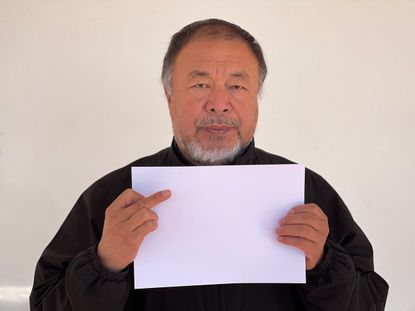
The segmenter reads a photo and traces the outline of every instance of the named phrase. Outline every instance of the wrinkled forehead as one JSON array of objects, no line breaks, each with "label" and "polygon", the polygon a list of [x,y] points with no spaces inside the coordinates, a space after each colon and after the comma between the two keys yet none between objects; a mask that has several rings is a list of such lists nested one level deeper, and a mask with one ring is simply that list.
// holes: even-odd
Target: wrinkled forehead
[{"label": "wrinkled forehead", "polygon": [[247,75],[258,78],[259,70],[259,64],[254,54],[249,47],[243,40],[237,39],[214,39],[210,38],[202,38],[194,39],[187,43],[179,53],[174,63],[173,69],[173,73],[181,71],[192,72],[202,71],[223,70],[242,73],[243,72]]}]

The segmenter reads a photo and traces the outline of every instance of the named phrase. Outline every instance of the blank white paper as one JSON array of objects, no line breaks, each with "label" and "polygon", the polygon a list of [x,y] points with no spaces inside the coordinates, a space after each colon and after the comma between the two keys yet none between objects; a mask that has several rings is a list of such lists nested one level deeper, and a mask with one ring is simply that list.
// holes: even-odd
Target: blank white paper
[{"label": "blank white paper", "polygon": [[305,257],[302,251],[290,246],[283,245],[276,239],[275,230],[278,226],[278,222],[290,208],[304,203],[304,166],[298,164],[286,165],[205,166],[183,167],[132,167],[132,186],[134,190],[146,196],[160,190],[169,189],[173,192],[171,198],[155,207],[154,211],[159,215],[158,228],[146,237],[139,250],[134,262],[135,288],[146,288],[237,283],[305,283]]}]

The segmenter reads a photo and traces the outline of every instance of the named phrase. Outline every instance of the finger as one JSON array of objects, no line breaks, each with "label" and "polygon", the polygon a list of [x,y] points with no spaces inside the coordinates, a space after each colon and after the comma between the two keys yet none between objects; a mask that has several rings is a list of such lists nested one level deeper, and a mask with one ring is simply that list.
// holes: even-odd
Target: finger
[{"label": "finger", "polygon": [[165,191],[160,191],[146,198],[144,197],[138,201],[118,211],[116,215],[113,215],[113,219],[120,222],[128,220],[134,214],[141,209],[148,209],[153,207],[161,201],[165,200],[172,195],[170,190],[163,190]]},{"label": "finger", "polygon": [[319,261],[322,257],[324,245],[320,245],[312,242],[306,239],[295,237],[281,237],[283,236],[277,238],[283,244],[295,247],[301,250],[304,254],[307,260],[306,264],[307,270],[312,269]]},{"label": "finger", "polygon": [[118,222],[122,221],[128,218],[135,211],[133,210],[131,211],[127,209],[132,206],[144,198],[141,194],[131,189],[127,189],[121,193],[111,204],[105,211],[105,218],[113,221]]},{"label": "finger", "polygon": [[143,199],[140,200],[118,211],[117,215],[114,215],[114,219],[116,219],[121,222],[123,221],[127,221],[133,215],[138,211],[145,208],[143,205]]},{"label": "finger", "polygon": [[171,191],[169,190],[164,190],[155,193],[146,198],[143,199],[141,203],[142,207],[147,208],[152,208],[171,197]]},{"label": "finger", "polygon": [[297,214],[293,213],[292,214],[288,214],[279,221],[280,226],[281,225],[306,225],[310,226],[316,230],[320,230],[324,225],[324,223],[321,219],[314,215],[309,213],[301,213]]},{"label": "finger", "polygon": [[158,215],[153,211],[149,209],[145,208],[142,208],[138,210],[133,214],[132,214],[130,218],[125,221],[125,224],[129,230],[133,231],[140,226],[146,222],[151,220],[156,221],[158,220]]},{"label": "finger", "polygon": [[299,205],[289,210],[288,214],[293,214],[310,213],[323,220],[327,219],[326,215],[324,213],[318,205],[313,203],[311,203],[307,204]]},{"label": "finger", "polygon": [[300,237],[286,236],[277,236],[278,240],[282,243],[288,245],[293,246],[302,250],[306,255],[308,251],[314,247],[316,247],[316,243],[315,243],[311,241]]},{"label": "finger", "polygon": [[149,220],[133,230],[133,233],[136,240],[141,240],[147,235],[151,232],[155,231],[156,230],[158,225],[157,221],[153,220]]},{"label": "finger", "polygon": [[135,203],[144,198],[144,196],[130,188],[124,191],[111,203],[110,208],[119,210],[128,206]]},{"label": "finger", "polygon": [[306,239],[312,242],[317,243],[322,239],[321,235],[318,231],[311,227],[307,225],[283,225],[277,229],[277,232],[278,236],[282,236],[283,237],[287,236],[290,237],[294,237]]}]

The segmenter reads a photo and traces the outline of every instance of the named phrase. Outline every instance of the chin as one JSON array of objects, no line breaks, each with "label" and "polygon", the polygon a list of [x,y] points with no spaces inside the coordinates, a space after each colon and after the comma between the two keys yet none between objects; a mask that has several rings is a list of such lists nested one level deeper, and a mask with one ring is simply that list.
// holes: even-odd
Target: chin
[{"label": "chin", "polygon": [[192,163],[206,165],[220,165],[227,164],[233,161],[235,158],[242,151],[243,147],[239,139],[237,139],[232,142],[215,141],[215,142],[210,141],[205,143],[200,142],[195,139],[187,143],[183,142],[179,143],[179,147],[184,154]]},{"label": "chin", "polygon": [[198,143],[201,149],[207,152],[225,150],[231,150],[235,148],[236,146],[240,145],[240,141],[236,140],[231,142],[216,141],[212,142],[213,141],[205,142],[200,142]]}]

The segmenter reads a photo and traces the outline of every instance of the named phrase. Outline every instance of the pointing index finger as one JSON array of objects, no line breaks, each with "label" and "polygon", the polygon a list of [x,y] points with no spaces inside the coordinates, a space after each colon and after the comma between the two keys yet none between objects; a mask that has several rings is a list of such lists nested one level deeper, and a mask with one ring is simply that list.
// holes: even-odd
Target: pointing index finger
[{"label": "pointing index finger", "polygon": [[141,206],[145,208],[152,208],[171,197],[171,191],[167,189],[167,190],[160,191],[153,194],[143,199],[141,203]]}]

